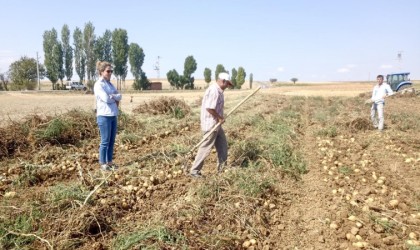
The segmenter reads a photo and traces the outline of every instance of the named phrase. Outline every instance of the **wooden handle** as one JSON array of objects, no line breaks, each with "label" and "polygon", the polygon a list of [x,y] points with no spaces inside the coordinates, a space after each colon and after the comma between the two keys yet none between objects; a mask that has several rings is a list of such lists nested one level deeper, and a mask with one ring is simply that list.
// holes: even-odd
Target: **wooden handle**
[{"label": "wooden handle", "polygon": [[[191,153],[203,143],[220,125],[221,127],[221,123],[219,122],[207,133],[205,135],[200,142],[193,147],[188,153],[189,154]],[[246,97],[239,103],[224,117],[225,119],[229,116],[240,106],[252,96],[258,91],[262,88],[260,87],[258,87],[258,88]]]}]

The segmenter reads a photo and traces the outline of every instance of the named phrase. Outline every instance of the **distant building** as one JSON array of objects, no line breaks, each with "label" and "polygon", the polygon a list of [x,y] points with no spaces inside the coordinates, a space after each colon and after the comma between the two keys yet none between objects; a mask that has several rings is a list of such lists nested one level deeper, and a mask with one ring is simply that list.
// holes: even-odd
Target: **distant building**
[{"label": "distant building", "polygon": [[150,90],[162,90],[162,82],[151,82]]}]

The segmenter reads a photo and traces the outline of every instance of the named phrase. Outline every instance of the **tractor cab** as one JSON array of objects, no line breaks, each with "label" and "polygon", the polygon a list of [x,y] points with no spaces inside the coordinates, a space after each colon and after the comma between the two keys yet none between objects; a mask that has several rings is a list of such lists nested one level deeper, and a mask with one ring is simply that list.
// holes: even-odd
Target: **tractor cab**
[{"label": "tractor cab", "polygon": [[390,86],[392,90],[396,92],[412,86],[412,83],[411,83],[409,78],[408,77],[410,73],[406,72],[402,73],[398,73],[388,74],[386,77],[387,82]]}]

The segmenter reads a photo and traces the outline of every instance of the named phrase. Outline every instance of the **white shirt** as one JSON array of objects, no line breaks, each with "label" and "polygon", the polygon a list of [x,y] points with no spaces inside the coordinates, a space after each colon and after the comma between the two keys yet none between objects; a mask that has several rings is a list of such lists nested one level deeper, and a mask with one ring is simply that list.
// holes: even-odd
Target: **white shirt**
[{"label": "white shirt", "polygon": [[118,108],[116,102],[121,100],[122,96],[110,82],[101,77],[95,82],[94,87],[94,92],[96,99],[96,104],[97,116],[118,116]]},{"label": "white shirt", "polygon": [[384,97],[387,96],[393,95],[394,93],[390,87],[387,83],[382,83],[381,85],[377,84],[376,84],[374,88],[373,87],[372,98],[370,99],[376,103],[383,103],[385,102]]},{"label": "white shirt", "polygon": [[223,117],[224,100],[224,96],[223,91],[217,83],[212,83],[205,92],[202,102],[200,119],[201,123],[201,128],[203,132],[210,131],[218,122],[206,109],[215,109],[218,115]]}]

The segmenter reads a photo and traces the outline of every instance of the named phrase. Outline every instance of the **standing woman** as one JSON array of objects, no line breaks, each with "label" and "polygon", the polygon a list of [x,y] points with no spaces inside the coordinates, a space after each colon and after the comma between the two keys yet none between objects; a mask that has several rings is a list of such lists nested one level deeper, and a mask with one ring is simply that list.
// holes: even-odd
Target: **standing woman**
[{"label": "standing woman", "polygon": [[94,86],[94,93],[96,98],[97,122],[99,128],[101,139],[99,150],[99,161],[101,170],[106,171],[116,170],[118,167],[113,162],[113,154],[114,146],[117,130],[117,125],[118,107],[119,103],[122,98],[121,94],[117,90],[110,81],[113,72],[112,65],[108,62],[102,62],[98,61],[96,66],[100,77]]}]

